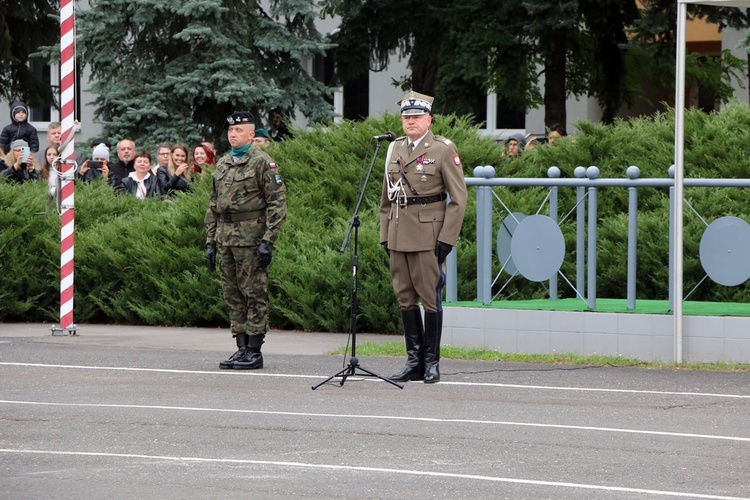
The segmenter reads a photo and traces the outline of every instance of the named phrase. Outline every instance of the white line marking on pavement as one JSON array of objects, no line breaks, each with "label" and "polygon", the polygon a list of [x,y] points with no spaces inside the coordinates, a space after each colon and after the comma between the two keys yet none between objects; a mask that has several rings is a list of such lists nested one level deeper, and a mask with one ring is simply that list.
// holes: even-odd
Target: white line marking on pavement
[{"label": "white line marking on pavement", "polygon": [[190,457],[90,452],[22,449],[0,449],[0,453],[19,454],[31,454],[98,457],[133,459],[141,459],[205,463],[243,464],[316,469],[325,469],[350,471],[375,472],[406,475],[486,481],[543,486],[645,494],[664,496],[727,500],[749,500],[745,497],[734,497],[670,491],[611,486],[523,479],[466,474],[412,470],[326,464],[256,460],[203,458],[204,457]]},{"label": "white line marking on pavement", "polygon": [[[0,362],[0,366],[14,366],[71,369],[145,372],[179,374],[222,375],[288,378],[325,379],[326,375],[273,374],[250,371],[243,371],[239,373],[234,370],[209,371],[165,369],[130,367],[117,367],[51,364],[6,362]],[[523,389],[569,391],[638,394],[684,396],[743,399],[750,399],[750,395],[670,391],[643,390],[631,389],[618,389],[587,387],[566,387],[531,385],[471,382],[461,382],[441,381],[438,385],[451,385],[481,387],[514,388]],[[347,378],[354,380],[365,380],[377,382],[383,381],[358,374]],[[332,381],[339,381],[338,377]]]},{"label": "white line marking on pavement", "polygon": [[391,415],[368,415],[315,413],[221,408],[191,407],[152,405],[107,404],[91,403],[64,403],[14,400],[0,400],[0,404],[11,404],[68,407],[110,408],[168,410],[199,412],[212,412],[309,417],[356,419],[391,420],[439,423],[457,423],[529,427],[621,433],[651,435],[745,442],[750,442],[750,438],[744,437],[673,432],[601,427],[504,421],[450,418],[397,416]]}]

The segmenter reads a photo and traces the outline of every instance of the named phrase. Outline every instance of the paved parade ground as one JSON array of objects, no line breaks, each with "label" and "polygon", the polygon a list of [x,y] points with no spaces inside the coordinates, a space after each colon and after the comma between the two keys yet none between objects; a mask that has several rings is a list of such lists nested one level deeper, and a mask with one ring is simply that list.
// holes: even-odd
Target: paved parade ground
[{"label": "paved parade ground", "polygon": [[[442,360],[442,383],[432,385],[410,381],[401,389],[373,378],[352,377],[342,386],[336,380],[311,391],[311,387],[341,369],[347,358],[325,354],[347,343],[347,334],[271,332],[264,347],[265,369],[257,371],[219,371],[217,362],[233,352],[231,339],[225,330],[81,325],[76,336],[51,336],[48,325],[0,324],[0,498],[27,498],[181,498],[452,498],[750,498],[750,374],[607,367],[583,367]],[[362,366],[383,376],[399,371],[404,358],[359,358]],[[394,341],[397,337],[358,335],[358,341]]]}]

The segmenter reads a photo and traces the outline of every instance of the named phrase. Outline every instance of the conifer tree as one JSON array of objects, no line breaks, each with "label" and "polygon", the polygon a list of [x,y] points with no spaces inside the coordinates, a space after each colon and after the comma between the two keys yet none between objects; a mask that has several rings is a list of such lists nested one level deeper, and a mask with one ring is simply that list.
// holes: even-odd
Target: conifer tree
[{"label": "conifer tree", "polygon": [[312,121],[324,120],[332,115],[332,106],[326,101],[327,89],[305,71],[303,63],[326,50],[325,42],[314,26],[314,2],[307,0],[274,0],[267,12],[254,0],[173,0],[134,2],[127,0],[92,0],[90,9],[79,13],[79,53],[92,72],[97,115],[104,125],[104,134],[113,138],[131,137],[152,144],[164,141],[180,141],[192,144],[200,140],[224,141],[223,120],[235,109],[250,109],[262,125],[272,111],[290,118],[297,110]]}]

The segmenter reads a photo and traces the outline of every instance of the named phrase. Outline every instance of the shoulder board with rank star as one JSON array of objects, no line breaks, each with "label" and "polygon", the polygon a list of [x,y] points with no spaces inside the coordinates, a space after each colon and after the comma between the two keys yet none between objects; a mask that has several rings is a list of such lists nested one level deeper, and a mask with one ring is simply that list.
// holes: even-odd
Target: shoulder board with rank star
[{"label": "shoulder board with rank star", "polygon": [[435,140],[445,144],[448,145],[452,144],[452,141],[442,136],[436,135],[434,137]]}]

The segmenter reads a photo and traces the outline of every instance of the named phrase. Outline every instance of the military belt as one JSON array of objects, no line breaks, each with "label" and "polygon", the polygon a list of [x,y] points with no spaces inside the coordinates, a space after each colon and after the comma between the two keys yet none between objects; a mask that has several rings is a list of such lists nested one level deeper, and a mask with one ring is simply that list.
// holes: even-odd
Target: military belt
[{"label": "military belt", "polygon": [[265,210],[254,210],[256,211],[240,212],[232,212],[220,214],[221,221],[228,223],[251,220],[257,219],[265,215]]},{"label": "military belt", "polygon": [[419,204],[423,205],[443,201],[447,199],[446,193],[436,194],[437,195],[414,197],[406,197],[406,204],[408,205]]}]

